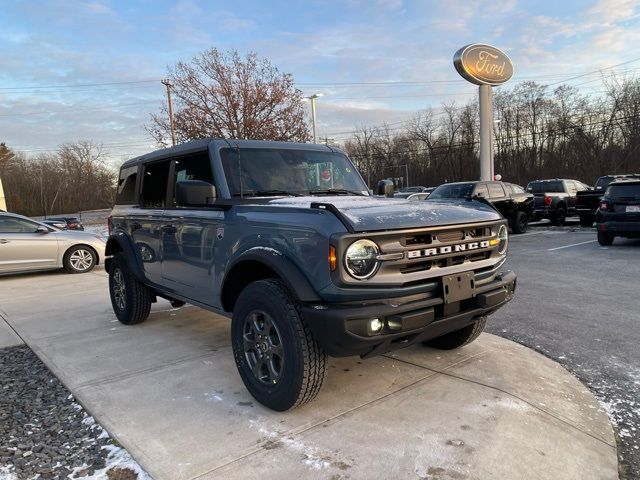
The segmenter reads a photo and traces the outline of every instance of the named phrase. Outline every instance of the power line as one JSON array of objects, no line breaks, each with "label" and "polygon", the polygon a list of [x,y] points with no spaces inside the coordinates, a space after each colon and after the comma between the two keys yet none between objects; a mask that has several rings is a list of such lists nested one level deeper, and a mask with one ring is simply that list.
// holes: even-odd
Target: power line
[{"label": "power line", "polygon": [[31,90],[40,89],[48,89],[89,87],[111,86],[114,85],[139,84],[144,83],[158,82],[160,79],[151,79],[147,80],[121,81],[116,82],[98,83],[71,84],[59,85],[34,86],[24,87],[0,87],[0,90],[23,90],[27,89]]}]

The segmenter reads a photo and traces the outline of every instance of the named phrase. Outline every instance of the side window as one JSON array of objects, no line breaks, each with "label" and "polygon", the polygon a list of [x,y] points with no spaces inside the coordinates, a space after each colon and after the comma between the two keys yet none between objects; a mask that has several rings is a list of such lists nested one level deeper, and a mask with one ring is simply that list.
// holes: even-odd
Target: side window
[{"label": "side window", "polygon": [[119,205],[136,204],[135,195],[135,190],[137,177],[138,165],[122,169],[121,170],[119,176],[115,203]]},{"label": "side window", "polygon": [[511,186],[513,193],[519,194],[523,194],[526,193],[524,189],[518,185],[512,184],[511,185]]},{"label": "side window", "polygon": [[575,182],[571,181],[567,181],[566,184],[567,186],[567,190],[569,194],[574,195],[577,193],[577,190]]},{"label": "side window", "polygon": [[174,177],[172,183],[172,207],[177,206],[175,195],[175,186],[178,181],[191,180],[199,180],[214,184],[213,174],[209,157],[208,152],[204,151],[196,154],[175,158]]},{"label": "side window", "polygon": [[144,208],[164,208],[166,199],[167,187],[170,165],[170,160],[152,163],[144,165],[144,171],[141,190],[141,206]]},{"label": "side window", "polygon": [[501,184],[496,183],[492,183],[488,185],[489,193],[489,198],[498,198],[506,196],[506,194]]},{"label": "side window", "polygon": [[2,216],[4,217],[0,217],[0,233],[33,233],[37,230],[38,225],[32,222],[18,218],[6,217]]},{"label": "side window", "polygon": [[488,198],[489,194],[487,187],[485,184],[477,184],[474,191],[474,195],[476,195],[480,196],[484,198]]}]

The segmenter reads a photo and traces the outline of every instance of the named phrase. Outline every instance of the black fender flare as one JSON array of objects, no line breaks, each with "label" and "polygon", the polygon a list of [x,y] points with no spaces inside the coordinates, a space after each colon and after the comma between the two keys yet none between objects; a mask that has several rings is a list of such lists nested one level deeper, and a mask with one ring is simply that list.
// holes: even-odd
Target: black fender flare
[{"label": "black fender flare", "polygon": [[141,261],[138,254],[136,256],[135,246],[128,236],[122,232],[115,232],[108,237],[105,250],[105,270],[109,272],[111,257],[117,253],[122,252],[127,260],[127,264],[138,281],[145,282]]},{"label": "black fender flare", "polygon": [[225,275],[222,282],[222,293],[225,289],[229,275],[234,269],[239,264],[246,261],[255,261],[263,264],[275,272],[292,294],[301,302],[320,302],[323,300],[318,295],[306,276],[303,273],[295,264],[281,252],[275,249],[267,249],[252,248],[241,254],[227,266]]}]

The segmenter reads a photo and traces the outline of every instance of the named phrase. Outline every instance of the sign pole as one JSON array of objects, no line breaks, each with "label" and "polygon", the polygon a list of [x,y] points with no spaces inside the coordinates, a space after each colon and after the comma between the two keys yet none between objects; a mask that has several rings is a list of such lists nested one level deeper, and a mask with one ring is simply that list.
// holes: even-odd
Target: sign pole
[{"label": "sign pole", "polygon": [[479,86],[479,105],[480,127],[480,179],[484,181],[489,181],[493,180],[494,171],[492,146],[493,128],[493,116],[492,93],[492,85],[484,84]]}]

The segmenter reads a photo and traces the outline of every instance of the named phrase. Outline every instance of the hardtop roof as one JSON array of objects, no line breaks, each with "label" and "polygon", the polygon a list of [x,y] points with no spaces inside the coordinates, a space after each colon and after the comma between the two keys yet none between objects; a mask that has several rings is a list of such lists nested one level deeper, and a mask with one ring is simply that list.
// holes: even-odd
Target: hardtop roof
[{"label": "hardtop roof", "polygon": [[158,150],[127,160],[120,168],[124,168],[150,161],[158,160],[170,157],[184,155],[205,150],[213,143],[213,148],[264,148],[293,149],[299,149],[332,152],[342,152],[340,149],[326,145],[306,143],[278,141],[225,139],[206,138],[187,142],[171,147]]}]

